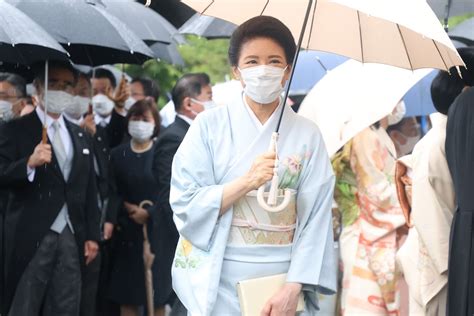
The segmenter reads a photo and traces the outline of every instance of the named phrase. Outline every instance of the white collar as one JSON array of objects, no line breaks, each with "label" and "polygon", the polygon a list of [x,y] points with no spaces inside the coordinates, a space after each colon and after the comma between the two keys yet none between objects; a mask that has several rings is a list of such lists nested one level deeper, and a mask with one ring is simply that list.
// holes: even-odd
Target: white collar
[{"label": "white collar", "polygon": [[193,121],[194,120],[182,114],[178,113],[176,115],[182,119],[190,125],[192,125]]},{"label": "white collar", "polygon": [[259,131],[262,131],[272,120],[276,113],[280,112],[281,108],[283,101],[282,103],[283,98],[280,97],[280,102],[278,106],[276,107],[274,111],[264,124],[261,123],[261,122],[255,114],[247,102],[245,98],[245,94],[243,92],[242,94],[242,99],[243,103],[256,127]]},{"label": "white collar", "polygon": [[68,121],[78,126],[80,126],[84,120],[82,116],[80,119],[76,119],[72,117],[65,113],[64,116]]},{"label": "white collar", "polygon": [[105,118],[99,115],[100,114],[95,114],[94,119],[96,125],[100,125],[101,122],[105,122],[107,126],[110,122],[112,117],[112,114],[106,117]]},{"label": "white collar", "polygon": [[[53,123],[53,122],[57,121],[59,124],[60,128],[66,128],[66,127],[63,115],[61,114],[59,118],[56,120],[51,117],[52,116],[46,115],[46,127],[49,129]],[[38,106],[36,108],[36,112],[43,126],[45,125],[44,118],[45,120],[45,112],[40,108],[42,107]]]}]

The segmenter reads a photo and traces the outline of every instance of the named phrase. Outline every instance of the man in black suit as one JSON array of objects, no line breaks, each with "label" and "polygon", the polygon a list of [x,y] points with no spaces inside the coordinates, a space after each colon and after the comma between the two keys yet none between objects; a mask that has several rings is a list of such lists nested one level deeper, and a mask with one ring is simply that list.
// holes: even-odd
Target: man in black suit
[{"label": "man in black suit", "polygon": [[116,222],[117,212],[119,208],[119,199],[116,193],[115,183],[110,166],[110,150],[108,146],[106,129],[100,126],[96,126],[91,116],[85,119],[83,117],[87,112],[90,99],[92,88],[89,77],[83,73],[79,73],[77,82],[74,90],[75,96],[74,101],[69,106],[64,115],[66,119],[80,127],[83,127],[91,136],[92,143],[91,146],[94,157],[94,167],[98,191],[98,197],[101,220],[100,225],[102,232],[99,255],[85,270],[83,274],[83,279],[81,301],[81,315],[86,316],[93,316],[98,314],[106,316],[108,314],[104,311],[105,301],[105,284],[108,280],[108,264],[109,254],[107,241],[112,237],[114,226]]},{"label": "man in black suit", "polygon": [[115,77],[110,70],[99,68],[94,71],[91,81],[92,83],[94,97],[92,101],[94,108],[95,115],[94,118],[95,124],[104,128],[107,134],[108,147],[113,148],[121,144],[126,133],[126,115],[125,102],[129,96],[127,85],[125,81],[120,82],[118,89]]},{"label": "man in black suit", "polygon": [[[174,295],[171,286],[171,266],[174,256],[176,246],[179,236],[173,221],[173,213],[169,201],[172,161],[177,150],[184,138],[193,120],[200,112],[204,111],[206,107],[212,100],[212,93],[209,93],[210,87],[203,84],[199,74],[188,74],[178,80],[172,91],[172,97],[177,114],[175,121],[159,136],[154,155],[153,171],[158,182],[159,188],[158,200],[155,204],[157,217],[155,223],[153,240],[155,245],[154,250],[158,257],[160,276],[158,276],[160,291],[169,291],[169,296],[168,303],[172,300]],[[175,305],[173,314],[183,315],[176,309],[182,309],[178,301]]]},{"label": "man in black suit", "polygon": [[[67,64],[51,62],[48,70],[47,116],[44,104],[45,94],[44,71],[39,71],[34,82],[40,103],[35,111],[21,118],[12,121],[0,127],[0,187],[9,189],[10,197],[7,213],[17,213],[18,221],[14,231],[14,245],[7,283],[7,304],[10,316],[63,315],[77,316],[79,312],[81,289],[81,268],[93,261],[97,255],[99,235],[99,214],[97,198],[97,190],[90,141],[84,131],[63,118],[62,113],[71,100],[76,78],[74,70]],[[45,123],[48,140],[48,144],[42,144],[42,132]]]},{"label": "man in black suit", "polygon": [[[11,120],[20,116],[21,111],[26,106],[26,83],[24,79],[18,75],[10,73],[0,72],[0,126]],[[11,244],[5,235],[5,227],[10,224],[14,224],[14,219],[9,218],[8,221],[5,217],[9,194],[7,190],[0,190],[0,256],[1,260],[0,265],[0,315],[7,314],[4,310],[5,278],[7,272],[6,267],[9,250],[12,248]]]}]

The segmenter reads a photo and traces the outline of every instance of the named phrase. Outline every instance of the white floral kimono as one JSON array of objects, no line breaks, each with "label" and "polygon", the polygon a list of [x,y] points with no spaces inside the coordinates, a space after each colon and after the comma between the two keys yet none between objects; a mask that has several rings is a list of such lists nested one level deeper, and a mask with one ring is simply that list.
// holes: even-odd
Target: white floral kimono
[{"label": "white floral kimono", "polygon": [[280,188],[290,188],[296,190],[296,227],[289,242],[283,240],[273,241],[268,238],[244,238],[244,243],[236,246],[229,243],[232,224],[235,220],[234,208],[219,217],[224,184],[228,183],[246,173],[257,156],[266,152],[281,109],[281,105],[263,126],[259,122],[240,96],[227,106],[222,106],[200,114],[190,128],[174,159],[172,171],[170,202],[173,209],[175,222],[181,237],[177,247],[172,273],[174,289],[190,315],[240,315],[236,286],[237,281],[287,272],[287,281],[302,283],[305,296],[306,314],[314,315],[318,308],[317,293],[332,294],[336,289],[336,275],[337,265],[334,255],[331,211],[334,183],[334,177],[327,153],[320,133],[314,124],[293,112],[291,108],[286,108],[280,131],[280,139],[278,144]]}]

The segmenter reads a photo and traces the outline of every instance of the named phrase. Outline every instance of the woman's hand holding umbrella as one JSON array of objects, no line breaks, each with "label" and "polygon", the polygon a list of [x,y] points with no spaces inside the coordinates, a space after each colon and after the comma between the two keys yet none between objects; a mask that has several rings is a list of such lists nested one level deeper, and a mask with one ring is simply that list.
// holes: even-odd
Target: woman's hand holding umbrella
[{"label": "woman's hand holding umbrella", "polygon": [[261,312],[261,316],[286,316],[295,315],[296,313],[298,303],[299,295],[302,289],[302,285],[298,283],[286,283],[267,303]]}]

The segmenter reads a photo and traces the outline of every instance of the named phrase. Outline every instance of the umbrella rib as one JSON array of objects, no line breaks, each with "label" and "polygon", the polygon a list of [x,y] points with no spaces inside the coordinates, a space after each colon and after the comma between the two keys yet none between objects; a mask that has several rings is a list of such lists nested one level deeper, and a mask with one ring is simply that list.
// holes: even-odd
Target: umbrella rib
[{"label": "umbrella rib", "polygon": [[266,9],[268,5],[270,0],[267,0],[260,14],[260,15],[264,15],[263,14]]},{"label": "umbrella rib", "polygon": [[450,72],[448,67],[439,49],[435,40],[432,40],[432,41],[435,46],[440,57],[443,62],[444,65],[447,72]]},{"label": "umbrella rib", "polygon": [[365,61],[364,54],[363,43],[361,22],[360,15],[360,11],[357,11],[358,20],[359,24],[359,35],[360,41],[361,53],[362,63],[366,62]]},{"label": "umbrella rib", "polygon": [[406,54],[408,60],[410,65],[410,69],[414,71],[411,59],[408,52],[404,38],[402,34],[402,32],[399,24],[397,24],[397,28],[399,32],[400,37],[402,41]]},{"label": "umbrella rib", "polygon": [[316,12],[317,2],[316,2],[313,9],[313,14],[312,18],[309,32],[307,45],[306,48],[307,49],[309,48],[312,35],[312,31],[314,26],[315,16]]},{"label": "umbrella rib", "polygon": [[210,7],[214,2],[214,0],[212,0],[210,4],[201,12],[201,15],[204,15],[205,13]]}]

